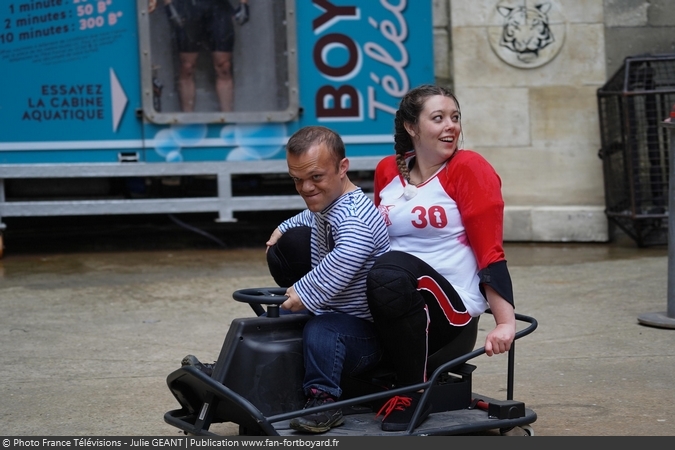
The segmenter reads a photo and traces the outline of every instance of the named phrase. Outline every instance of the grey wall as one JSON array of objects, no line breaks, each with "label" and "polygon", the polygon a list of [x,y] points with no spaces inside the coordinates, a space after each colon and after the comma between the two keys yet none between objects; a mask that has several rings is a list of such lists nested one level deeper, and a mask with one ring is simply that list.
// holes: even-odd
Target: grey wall
[{"label": "grey wall", "polygon": [[499,4],[520,4],[525,0],[433,0],[434,9],[435,65],[437,82],[452,87],[460,98],[465,147],[482,153],[500,173],[506,205],[504,237],[512,241],[606,241],[609,237],[605,207],[602,162],[597,156],[600,145],[600,135],[597,104],[597,91],[621,66],[625,57],[648,53],[654,54],[675,53],[675,0],[550,0],[559,5],[564,18],[566,36],[560,52],[549,62],[541,66],[528,68],[514,67],[500,59],[488,41],[493,26],[494,8]]},{"label": "grey wall", "polygon": [[671,0],[604,0],[605,47],[607,78],[613,75],[621,66],[625,57],[648,53],[654,54],[665,53],[675,53],[675,1]]}]

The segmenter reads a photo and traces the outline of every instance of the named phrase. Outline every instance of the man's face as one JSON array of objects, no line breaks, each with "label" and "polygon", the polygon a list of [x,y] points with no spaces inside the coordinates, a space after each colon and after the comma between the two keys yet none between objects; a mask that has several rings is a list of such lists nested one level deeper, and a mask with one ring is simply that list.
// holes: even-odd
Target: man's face
[{"label": "man's face", "polygon": [[346,158],[337,163],[325,143],[313,144],[303,155],[295,155],[287,154],[287,161],[290,175],[294,181],[297,192],[301,195],[310,211],[319,212],[323,210],[344,193],[344,189],[348,162]]}]

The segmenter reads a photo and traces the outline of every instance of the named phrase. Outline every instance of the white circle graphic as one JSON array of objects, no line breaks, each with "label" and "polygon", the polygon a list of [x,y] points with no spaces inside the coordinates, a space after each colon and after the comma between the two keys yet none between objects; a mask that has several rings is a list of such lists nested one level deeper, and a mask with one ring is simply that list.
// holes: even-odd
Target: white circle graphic
[{"label": "white circle graphic", "polygon": [[492,49],[498,57],[508,64],[520,68],[534,68],[539,67],[553,60],[563,46],[567,29],[567,23],[558,0],[500,0],[493,7],[489,16],[487,29],[489,41]]}]

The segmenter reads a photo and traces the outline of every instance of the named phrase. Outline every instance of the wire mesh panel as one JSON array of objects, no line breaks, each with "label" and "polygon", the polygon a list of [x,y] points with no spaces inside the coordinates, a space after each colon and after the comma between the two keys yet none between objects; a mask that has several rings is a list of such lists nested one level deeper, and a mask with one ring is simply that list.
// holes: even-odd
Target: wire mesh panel
[{"label": "wire mesh panel", "polygon": [[668,169],[669,132],[659,124],[668,117],[675,102],[675,54],[627,57],[620,69],[597,91],[602,146],[599,155],[603,162],[606,205],[606,213],[609,221],[623,230],[641,246],[666,244],[668,232]]}]

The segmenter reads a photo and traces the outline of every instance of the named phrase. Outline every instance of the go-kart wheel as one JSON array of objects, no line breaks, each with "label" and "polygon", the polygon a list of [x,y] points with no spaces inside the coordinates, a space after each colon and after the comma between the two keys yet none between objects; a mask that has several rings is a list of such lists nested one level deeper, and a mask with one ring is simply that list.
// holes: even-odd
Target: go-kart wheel
[{"label": "go-kart wheel", "polygon": [[275,287],[277,288],[254,288],[237,290],[233,294],[233,298],[238,301],[251,304],[270,305],[280,305],[289,298],[285,295],[287,288]]},{"label": "go-kart wheel", "polygon": [[533,428],[529,425],[523,425],[521,426],[517,426],[510,428],[504,428],[500,429],[500,436],[533,436],[534,432]]}]

